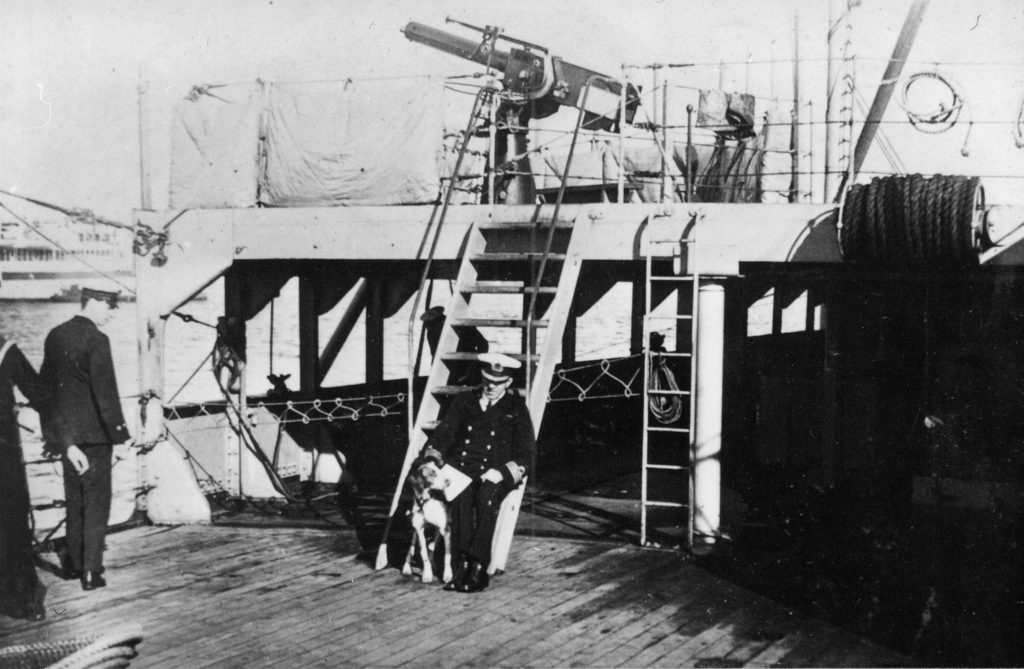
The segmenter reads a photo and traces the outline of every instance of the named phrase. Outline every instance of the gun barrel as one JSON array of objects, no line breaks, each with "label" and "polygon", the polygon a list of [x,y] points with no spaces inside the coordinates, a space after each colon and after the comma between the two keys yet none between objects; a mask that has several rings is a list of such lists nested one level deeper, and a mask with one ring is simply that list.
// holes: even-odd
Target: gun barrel
[{"label": "gun barrel", "polygon": [[479,43],[450,33],[415,22],[409,22],[402,31],[409,40],[420,43],[462,58],[476,62],[482,65],[488,65],[500,71],[504,71],[508,62],[509,53],[496,50],[489,55],[479,52]]}]

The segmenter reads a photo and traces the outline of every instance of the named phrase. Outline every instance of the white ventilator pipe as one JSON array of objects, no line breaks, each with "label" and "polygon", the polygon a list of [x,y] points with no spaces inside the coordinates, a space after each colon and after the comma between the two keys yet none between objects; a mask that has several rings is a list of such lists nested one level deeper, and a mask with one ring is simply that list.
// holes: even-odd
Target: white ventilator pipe
[{"label": "white ventilator pipe", "polygon": [[724,334],[725,288],[721,281],[703,281],[698,290],[697,354],[696,361],[696,412],[693,459],[694,513],[694,545],[714,543],[720,528],[721,486],[721,468],[720,463],[724,361]]}]

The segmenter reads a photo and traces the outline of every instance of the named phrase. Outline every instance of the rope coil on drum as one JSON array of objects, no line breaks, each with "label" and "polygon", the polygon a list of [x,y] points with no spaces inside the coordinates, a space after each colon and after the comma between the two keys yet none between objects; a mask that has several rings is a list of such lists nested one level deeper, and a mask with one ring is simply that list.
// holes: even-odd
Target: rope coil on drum
[{"label": "rope coil on drum", "polygon": [[854,184],[847,192],[842,203],[839,230],[839,240],[844,260],[894,267],[964,267],[978,264],[978,252],[987,241],[984,225],[984,190],[978,177],[936,175],[929,178],[915,175],[874,178],[869,184]]}]

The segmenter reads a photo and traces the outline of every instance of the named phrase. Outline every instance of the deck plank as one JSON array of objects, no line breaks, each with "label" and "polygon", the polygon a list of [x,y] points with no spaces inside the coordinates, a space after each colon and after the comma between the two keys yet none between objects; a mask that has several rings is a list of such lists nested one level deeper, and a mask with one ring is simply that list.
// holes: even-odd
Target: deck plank
[{"label": "deck plank", "polygon": [[76,581],[63,581],[45,571],[40,575],[48,587],[48,620],[36,623],[0,618],[0,646],[99,635],[131,622],[142,624],[144,639],[133,667],[161,669],[184,667],[343,666],[690,666],[701,661],[738,666],[810,666],[820,662],[849,666],[908,665],[911,660],[815,619],[807,618],[705,571],[681,553],[602,541],[521,536],[514,542],[508,573],[493,579],[491,589],[473,596],[446,592],[437,584],[423,584],[390,568],[379,572],[355,556],[359,548],[351,530],[197,526],[174,528],[137,527],[108,537],[108,588],[84,593]]}]

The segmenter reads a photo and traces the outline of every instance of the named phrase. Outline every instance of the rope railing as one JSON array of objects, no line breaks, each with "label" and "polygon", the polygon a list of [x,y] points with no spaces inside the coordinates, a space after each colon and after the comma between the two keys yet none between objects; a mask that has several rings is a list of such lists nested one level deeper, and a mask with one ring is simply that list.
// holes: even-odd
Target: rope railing
[{"label": "rope railing", "polygon": [[636,383],[639,378],[642,383],[642,355],[638,354],[619,358],[609,358],[565,368],[556,371],[548,394],[548,402],[581,401],[638,396],[642,394],[641,384]]}]

